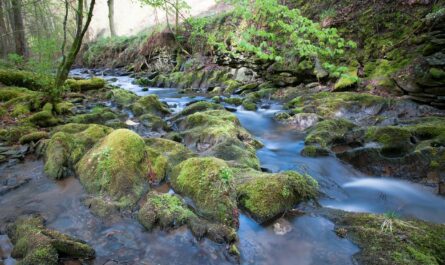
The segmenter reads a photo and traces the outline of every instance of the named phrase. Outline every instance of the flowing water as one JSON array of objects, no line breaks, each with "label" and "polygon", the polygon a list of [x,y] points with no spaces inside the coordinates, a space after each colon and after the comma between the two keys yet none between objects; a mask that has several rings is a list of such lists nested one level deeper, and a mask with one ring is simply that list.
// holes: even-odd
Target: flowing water
[{"label": "flowing water", "polygon": [[[185,227],[171,231],[159,231],[146,232],[136,220],[128,216],[118,217],[112,220],[105,220],[95,217],[81,201],[87,195],[77,179],[71,178],[56,182],[48,179],[43,173],[43,162],[27,158],[26,162],[1,170],[0,180],[11,178],[32,178],[27,184],[0,197],[0,223],[5,223],[22,214],[39,213],[47,220],[47,226],[77,237],[86,241],[94,247],[97,253],[96,264],[234,264],[233,259],[226,254],[225,246],[206,240],[197,241]],[[270,101],[270,108],[260,109],[256,112],[246,111],[239,107],[235,113],[244,127],[263,143],[264,147],[257,152],[263,168],[273,172],[292,170],[307,173],[316,178],[320,185],[322,197],[319,201],[321,206],[349,211],[377,213],[394,212],[400,216],[413,217],[439,223],[445,222],[445,199],[434,195],[422,186],[394,179],[373,177],[362,174],[333,157],[317,158],[301,157],[300,152],[303,147],[304,134],[272,120],[274,113],[281,110],[281,105]],[[313,206],[307,205],[307,214],[291,217],[282,217],[270,225],[261,226],[243,214],[240,218],[239,243],[242,264],[336,264],[341,265],[354,264],[352,256],[359,251],[358,247],[349,241],[336,236],[332,222],[310,210]],[[178,93],[177,89],[154,88],[144,91],[142,87],[132,84],[133,78],[126,76],[103,76],[115,85],[133,91],[139,95],[156,94],[178,112],[190,102],[206,98],[188,96]],[[0,249],[10,249],[10,244],[6,237],[0,235]],[[76,70],[71,73],[76,76],[87,76],[86,71]],[[15,263],[9,257],[10,251],[3,251],[10,265]]]}]

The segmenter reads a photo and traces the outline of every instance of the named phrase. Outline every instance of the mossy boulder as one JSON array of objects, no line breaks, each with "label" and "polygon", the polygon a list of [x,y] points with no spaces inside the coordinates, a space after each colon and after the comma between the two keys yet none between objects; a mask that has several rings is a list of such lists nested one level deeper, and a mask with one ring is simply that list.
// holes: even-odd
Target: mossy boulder
[{"label": "mossy boulder", "polygon": [[314,199],[317,194],[318,184],[311,176],[302,175],[296,172],[290,171],[272,174],[250,170],[241,173],[237,181],[237,191],[240,207],[244,209],[256,220],[260,222],[267,222],[286,211],[291,209],[297,204],[310,199]]},{"label": "mossy boulder", "polygon": [[145,142],[138,134],[126,129],[118,129],[109,134],[88,151],[78,163],[76,169],[81,182],[89,193],[104,194],[111,196],[115,200],[119,202],[123,208],[133,206],[140,197],[145,188],[148,178],[149,157],[147,155]]},{"label": "mossy boulder", "polygon": [[233,174],[226,162],[217,158],[207,157],[201,157],[199,158],[191,158],[181,163],[175,167],[171,176],[171,183],[174,189],[181,194],[190,197],[194,202],[200,215],[209,219],[209,220],[225,224],[229,226],[236,227],[238,223],[238,219],[236,201],[236,194],[233,183]]},{"label": "mossy boulder", "polygon": [[54,134],[48,142],[47,145],[45,155],[45,173],[50,177],[54,179],[60,179],[72,175],[73,171],[75,165],[88,150],[98,141],[112,131],[112,128],[94,124],[90,125],[76,124],[67,124],[56,128]]},{"label": "mossy boulder", "polygon": [[341,235],[350,239],[358,244],[361,248],[361,252],[355,256],[360,264],[405,265],[418,265],[422,264],[435,265],[443,264],[445,260],[445,225],[427,223],[422,221],[401,219],[392,214],[379,215],[369,214],[352,213],[336,212],[333,218],[336,225],[336,231],[342,231]]},{"label": "mossy boulder", "polygon": [[188,221],[194,214],[182,201],[178,196],[169,194],[161,194],[154,192],[150,192],[147,197],[146,201],[138,213],[138,220],[146,229],[151,230],[157,225],[164,229],[182,226],[188,222]]},{"label": "mossy boulder", "polygon": [[262,145],[257,141],[241,126],[239,121],[235,115],[225,110],[209,110],[207,111],[194,113],[178,121],[178,127],[186,145],[193,150],[207,156],[215,156],[237,164],[255,168],[259,168],[259,163],[256,154],[256,149]]},{"label": "mossy boulder", "polygon": [[18,70],[8,69],[0,69],[0,83],[9,86],[14,86],[27,88],[33,90],[41,90],[44,86],[42,80],[36,74],[31,72]]},{"label": "mossy boulder", "polygon": [[256,103],[251,101],[252,100],[247,99],[243,101],[242,106],[243,106],[245,110],[254,111],[257,109]]},{"label": "mossy boulder", "polygon": [[138,118],[143,125],[153,131],[157,131],[159,132],[166,131],[170,131],[171,129],[167,123],[161,117],[151,114],[144,114],[138,117]]},{"label": "mossy boulder", "polygon": [[185,146],[177,142],[171,140],[160,138],[146,138],[145,142],[148,148],[150,148],[155,155],[159,155],[165,157],[166,161],[166,174],[169,175],[174,167],[180,163],[192,157],[197,156]]},{"label": "mossy boulder", "polygon": [[25,124],[20,124],[16,126],[9,126],[5,128],[0,129],[0,140],[5,142],[9,144],[13,144],[19,142],[20,138],[24,136],[25,135],[38,131],[35,125],[31,124],[23,123]]},{"label": "mossy boulder", "polygon": [[54,107],[54,111],[58,114],[60,115],[67,114],[72,114],[75,107],[76,106],[72,103],[68,101],[58,102]]},{"label": "mossy boulder", "polygon": [[45,265],[57,265],[62,259],[91,259],[95,257],[95,251],[87,243],[56,231],[45,228],[43,218],[35,216],[28,216],[24,217],[20,217],[15,223],[8,226],[7,231],[9,237],[14,245],[12,256],[18,260],[18,264],[23,265],[34,265],[38,264]]},{"label": "mossy boulder", "polygon": [[160,101],[157,95],[150,95],[139,98],[134,104],[131,105],[131,109],[136,116],[139,116],[145,114],[151,114],[159,116],[164,116],[171,113],[168,107],[168,106]]},{"label": "mossy boulder", "polygon": [[56,125],[60,123],[60,120],[54,116],[52,112],[48,110],[43,110],[41,111],[33,114],[28,118],[29,122],[41,127],[51,127]]},{"label": "mossy boulder", "polygon": [[119,106],[122,107],[126,107],[130,105],[135,102],[138,98],[138,96],[134,93],[130,91],[124,89],[116,88],[117,89],[113,89],[107,93],[107,98],[111,100]]},{"label": "mossy boulder", "polygon": [[329,147],[337,143],[341,143],[343,140],[345,134],[349,131],[356,127],[354,124],[344,119],[328,119],[330,120],[325,120],[318,123],[310,129],[308,134],[305,140],[305,144],[308,145],[313,144],[317,144],[323,148]]},{"label": "mossy boulder", "polygon": [[357,74],[357,70],[355,67],[351,67],[348,71],[347,73],[343,74],[342,75],[337,81],[334,86],[334,91],[339,92],[343,91],[352,90],[358,83],[359,79]]},{"label": "mossy boulder", "polygon": [[223,110],[224,108],[222,105],[206,101],[198,101],[186,107],[185,109],[180,112],[178,116],[181,117],[187,116],[193,114],[197,112],[201,112],[209,110]]},{"label": "mossy boulder", "polygon": [[66,80],[66,84],[70,89],[72,91],[77,91],[79,92],[91,90],[95,90],[100,89],[104,87],[106,83],[104,79],[98,78],[91,78],[93,79],[78,80],[74,79],[70,79]]},{"label": "mossy boulder", "polygon": [[37,131],[39,132],[35,132],[28,134],[27,134],[21,137],[20,138],[19,140],[20,144],[25,144],[33,142],[36,142],[42,139],[46,139],[50,137],[49,136],[48,132],[42,131]]},{"label": "mossy boulder", "polygon": [[137,218],[139,221],[146,229],[151,230],[157,226],[163,229],[173,229],[185,225],[189,227],[194,235],[199,239],[205,237],[207,237],[219,243],[233,243],[236,239],[236,232],[234,228],[218,223],[212,223],[196,215],[185,203],[178,195],[170,194],[169,193],[163,194],[155,192],[150,192],[147,197],[146,201],[138,213]]},{"label": "mossy boulder", "polygon": [[105,107],[98,106],[94,108],[88,113],[80,114],[73,116],[68,119],[68,122],[73,123],[83,123],[87,124],[92,123],[102,124],[106,124],[107,121],[118,119],[118,115],[115,113],[110,109],[106,107]]}]

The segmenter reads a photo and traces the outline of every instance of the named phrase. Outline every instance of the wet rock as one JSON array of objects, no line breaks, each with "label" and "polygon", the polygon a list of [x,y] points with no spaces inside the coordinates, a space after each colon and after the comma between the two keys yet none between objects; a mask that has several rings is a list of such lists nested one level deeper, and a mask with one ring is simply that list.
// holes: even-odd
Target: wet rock
[{"label": "wet rock", "polygon": [[[256,149],[262,146],[243,128],[242,128],[239,121],[234,114],[224,110],[208,110],[206,111],[196,112],[176,121],[178,127],[186,145],[192,150],[198,152],[203,155],[210,156],[214,156],[228,161],[231,163],[248,166],[254,168],[259,168],[259,163],[256,154]],[[195,105],[191,105],[190,108],[195,108]],[[187,108],[186,113],[191,112]],[[184,115],[181,112],[179,116]]]},{"label": "wet rock", "polygon": [[273,225],[274,234],[282,236],[287,234],[292,231],[292,223],[283,218],[279,218]]},{"label": "wet rock", "polygon": [[241,208],[246,210],[254,219],[262,223],[269,221],[284,212],[293,208],[296,204],[316,197],[318,187],[317,182],[309,176],[304,176],[292,171],[288,171],[280,173],[272,174],[250,170],[248,171],[240,172],[237,181],[237,188],[238,200]]},{"label": "wet rock", "polygon": [[71,91],[76,91],[81,92],[91,90],[95,90],[103,88],[106,84],[104,79],[98,78],[91,78],[93,79],[83,80],[68,79],[66,82]]},{"label": "wet rock", "polygon": [[170,110],[169,110],[167,105],[159,101],[159,98],[155,95],[150,95],[142,97],[135,102],[131,107],[132,110],[135,115],[138,116],[145,114],[151,114],[163,117],[164,116],[168,114],[170,114]]},{"label": "wet rock", "polygon": [[107,93],[106,97],[111,100],[115,103],[120,107],[126,107],[130,105],[135,102],[138,98],[138,96],[134,93],[130,91],[123,89],[113,89]]},{"label": "wet rock", "polygon": [[361,251],[356,255],[357,261],[361,264],[376,264],[376,260],[380,264],[402,265],[407,264],[439,264],[438,260],[444,260],[445,242],[442,240],[445,235],[445,226],[442,224],[434,224],[423,222],[424,221],[402,219],[388,215],[381,215],[354,213],[337,212],[329,216],[334,220],[336,226],[336,230],[339,235],[347,238],[360,245]]},{"label": "wet rock", "polygon": [[64,178],[73,174],[74,166],[89,149],[98,141],[112,131],[112,128],[94,124],[90,125],[82,124],[76,124],[73,123],[65,125],[56,128],[54,134],[45,146],[45,173],[50,177],[54,179],[59,179]]},{"label": "wet rock", "polygon": [[297,130],[303,131],[309,128],[314,126],[320,119],[318,115],[311,113],[299,113],[282,120],[281,118],[281,122],[285,123],[290,125]]},{"label": "wet rock", "polygon": [[57,265],[60,258],[63,257],[83,259],[90,259],[95,257],[95,251],[88,245],[84,242],[53,230],[50,230],[44,227],[44,220],[40,217],[32,216],[20,217],[14,224],[8,226],[7,233],[14,245],[14,249],[12,255],[15,259],[20,259],[20,264],[52,264]]},{"label": "wet rock", "polygon": [[215,158],[207,157],[205,158],[191,158],[179,164],[173,171],[171,178],[171,184],[176,191],[191,198],[195,204],[200,215],[205,217],[212,221],[218,222],[233,227],[237,227],[238,223],[238,218],[236,202],[236,193],[233,187],[233,174],[225,161]]},{"label": "wet rock", "polygon": [[131,206],[139,199],[146,185],[149,171],[149,157],[147,156],[145,142],[138,134],[126,129],[118,129],[106,136],[83,156],[76,166],[76,170],[81,182],[88,192],[96,194],[105,194],[120,202],[123,209],[124,208]]}]

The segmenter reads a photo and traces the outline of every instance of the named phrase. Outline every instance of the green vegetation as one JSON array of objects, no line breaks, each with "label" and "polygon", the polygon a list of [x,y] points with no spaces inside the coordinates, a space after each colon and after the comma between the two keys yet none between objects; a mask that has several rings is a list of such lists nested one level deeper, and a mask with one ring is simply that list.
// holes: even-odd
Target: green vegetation
[{"label": "green vegetation", "polygon": [[65,258],[90,259],[95,257],[95,250],[84,242],[60,233],[56,231],[47,229],[43,226],[44,220],[40,217],[26,216],[20,218],[8,228],[8,234],[15,246],[12,254],[16,259],[20,259],[18,264],[25,265],[43,264],[48,265],[55,265],[59,264],[59,259]]},{"label": "green vegetation", "polygon": [[317,182],[309,176],[304,176],[292,171],[274,174],[264,173],[250,170],[246,172],[242,172],[237,180],[241,184],[237,184],[237,192],[240,206],[248,211],[251,216],[260,222],[264,222],[268,221],[282,213],[293,208],[297,204],[304,201],[315,198],[317,191]]},{"label": "green vegetation", "polygon": [[114,131],[105,137],[83,156],[76,166],[77,172],[82,183],[90,193],[103,194],[108,195],[120,203],[121,207],[124,208],[133,206],[140,197],[145,185],[148,181],[147,177],[148,173],[149,159],[146,154],[146,147],[143,139],[137,134],[131,131],[124,129],[120,129]]},{"label": "green vegetation", "polygon": [[228,171],[228,167],[227,163],[220,159],[207,157],[209,158],[191,158],[179,164],[174,170],[171,176],[171,182],[173,187],[176,191],[193,199],[199,211],[199,213],[213,221],[216,221],[231,226],[235,226],[238,222],[238,217],[236,214],[236,193],[234,188],[233,179]]},{"label": "green vegetation", "polygon": [[[399,219],[393,215],[380,215],[349,213],[341,213],[335,217],[337,226],[337,230],[342,229],[346,230],[346,235],[359,244],[362,249],[358,256],[358,261],[362,264],[375,264],[376,259],[380,264],[387,265],[398,265],[407,264],[418,265],[422,264],[434,265],[443,264],[445,258],[444,254],[445,248],[445,225],[431,224],[420,221]],[[390,217],[392,229],[384,229],[382,225],[388,222]]]}]

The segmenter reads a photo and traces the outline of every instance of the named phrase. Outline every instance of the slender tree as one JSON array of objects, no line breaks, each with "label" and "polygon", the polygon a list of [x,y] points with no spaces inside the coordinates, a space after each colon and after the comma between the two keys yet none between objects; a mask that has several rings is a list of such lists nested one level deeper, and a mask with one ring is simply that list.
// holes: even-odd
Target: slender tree
[{"label": "slender tree", "polygon": [[[58,67],[55,82],[56,89],[56,93],[61,93],[62,89],[67,78],[70,70],[75,61],[77,55],[80,50],[82,43],[84,37],[87,31],[91,21],[96,0],[91,0],[90,5],[86,14],[86,21],[84,24],[84,0],[77,0],[76,19],[76,30],[72,45],[69,50],[67,55],[65,55],[65,51],[67,39],[66,37],[67,31],[67,24],[68,16],[69,4],[68,0],[65,0],[65,15],[63,25],[64,23],[64,40],[62,46],[62,61]],[[59,95],[53,95],[57,97]]]},{"label": "slender tree", "polygon": [[3,2],[3,0],[0,0],[0,45],[0,58],[5,58],[7,54],[7,49],[8,47],[7,42],[7,38],[6,34],[7,30],[5,20],[5,12],[2,10],[5,10],[5,6]]},{"label": "slender tree", "polygon": [[107,0],[108,10],[108,16],[110,32],[112,37],[116,36],[115,26],[114,19],[114,0]]},{"label": "slender tree", "polygon": [[15,46],[15,50],[17,54],[22,56],[26,58],[28,55],[26,39],[25,34],[25,30],[22,13],[22,4],[21,0],[11,0],[12,6],[13,19],[14,31],[13,31]]}]

